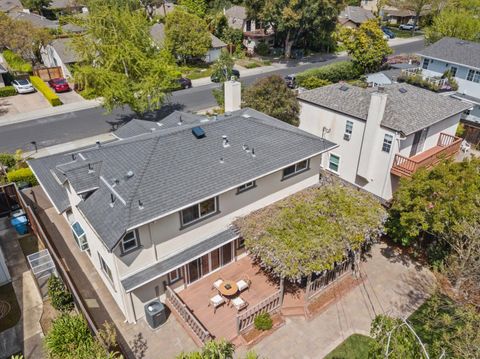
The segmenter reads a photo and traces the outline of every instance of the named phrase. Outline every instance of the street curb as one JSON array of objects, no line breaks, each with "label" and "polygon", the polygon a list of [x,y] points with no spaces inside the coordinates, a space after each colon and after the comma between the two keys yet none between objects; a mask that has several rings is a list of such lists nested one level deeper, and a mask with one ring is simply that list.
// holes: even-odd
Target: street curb
[{"label": "street curb", "polygon": [[96,100],[84,100],[82,101],[63,105],[56,107],[51,107],[39,110],[7,116],[0,116],[0,127],[34,120],[42,118],[49,117],[82,110],[93,108],[101,106],[100,101]]}]

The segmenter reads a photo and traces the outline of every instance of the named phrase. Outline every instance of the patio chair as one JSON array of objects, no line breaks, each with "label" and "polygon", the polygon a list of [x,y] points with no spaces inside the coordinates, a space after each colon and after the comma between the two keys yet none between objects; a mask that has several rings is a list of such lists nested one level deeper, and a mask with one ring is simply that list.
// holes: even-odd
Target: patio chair
[{"label": "patio chair", "polygon": [[231,300],[231,302],[237,310],[238,311],[239,311],[247,307],[248,305],[249,304],[245,301],[239,296]]},{"label": "patio chair", "polygon": [[209,306],[212,305],[213,305],[214,309],[214,313],[215,313],[217,308],[221,305],[225,303],[225,299],[220,295],[218,294],[211,298],[210,299]]},{"label": "patio chair", "polygon": [[223,282],[223,279],[221,278],[217,279],[213,284],[212,289],[217,289],[217,291]]},{"label": "patio chair", "polygon": [[237,285],[240,292],[246,289],[249,289],[251,284],[251,279],[250,281],[247,277],[246,279],[242,279],[236,282]]}]

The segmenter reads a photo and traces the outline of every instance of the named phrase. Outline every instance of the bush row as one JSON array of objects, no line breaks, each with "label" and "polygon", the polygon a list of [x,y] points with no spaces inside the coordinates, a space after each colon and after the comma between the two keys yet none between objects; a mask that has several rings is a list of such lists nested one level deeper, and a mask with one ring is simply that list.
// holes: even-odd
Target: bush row
[{"label": "bush row", "polygon": [[2,54],[10,69],[17,72],[22,72],[27,73],[32,72],[32,65],[21,58],[21,57],[10,50],[5,50]]},{"label": "bush row", "polygon": [[32,186],[34,186],[38,184],[37,180],[30,168],[19,168],[21,169],[12,170],[8,172],[7,173],[7,178],[8,182],[14,182],[18,184],[20,182],[26,182],[30,184]]},{"label": "bush row", "polygon": [[53,106],[57,106],[62,105],[62,103],[58,96],[54,93],[51,89],[40,77],[36,76],[30,76],[30,80],[32,84],[38,91],[42,93],[49,103]]},{"label": "bush row", "polygon": [[15,88],[12,86],[6,86],[4,87],[0,87],[0,97],[4,97],[16,95],[17,94]]},{"label": "bush row", "polygon": [[305,82],[307,83],[312,81],[311,78],[316,78],[322,80],[328,81],[334,83],[341,81],[346,81],[350,80],[357,79],[362,75],[362,71],[355,66],[351,61],[341,61],[318,68],[310,69],[303,72],[297,74],[297,83],[302,87]]}]

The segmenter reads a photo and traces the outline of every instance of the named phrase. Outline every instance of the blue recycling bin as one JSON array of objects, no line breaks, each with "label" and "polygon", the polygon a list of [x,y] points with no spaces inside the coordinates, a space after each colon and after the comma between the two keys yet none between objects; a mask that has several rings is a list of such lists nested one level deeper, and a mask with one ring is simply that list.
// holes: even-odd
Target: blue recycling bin
[{"label": "blue recycling bin", "polygon": [[22,215],[24,216],[21,216],[15,217],[11,219],[11,225],[14,227],[18,234],[23,235],[28,233],[28,228],[27,223],[28,225],[28,220],[26,216]]}]

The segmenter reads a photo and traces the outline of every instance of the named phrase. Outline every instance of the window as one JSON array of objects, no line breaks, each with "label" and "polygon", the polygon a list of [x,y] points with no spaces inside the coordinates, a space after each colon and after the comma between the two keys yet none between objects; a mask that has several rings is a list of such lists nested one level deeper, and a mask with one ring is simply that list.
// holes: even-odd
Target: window
[{"label": "window", "polygon": [[455,77],[457,72],[457,68],[452,66],[450,69],[450,73],[452,77]]},{"label": "window", "polygon": [[179,268],[169,273],[168,276],[169,283],[171,284],[181,279],[181,269]]},{"label": "window", "polygon": [[346,122],[344,137],[344,141],[345,140],[349,141],[351,137],[353,130],[353,122],[348,120]]},{"label": "window", "polygon": [[85,232],[84,230],[78,221],[75,221],[75,222],[71,224],[72,231],[76,242],[81,251],[85,251],[89,250],[89,247]]},{"label": "window", "polygon": [[208,216],[214,214],[217,210],[216,198],[211,198],[207,200],[185,209],[181,211],[181,220],[182,226],[189,224]]},{"label": "window", "polygon": [[113,278],[112,273],[110,269],[104,260],[101,256],[99,252],[98,254],[99,260],[102,270],[107,276],[112,283],[113,283]]},{"label": "window", "polygon": [[480,72],[478,71],[476,71],[474,77],[473,81],[477,83],[479,83],[480,81]]},{"label": "window", "polygon": [[329,168],[331,171],[338,172],[339,169],[340,157],[336,155],[332,154],[330,154],[329,159]]},{"label": "window", "polygon": [[469,70],[466,80],[471,81],[478,83],[480,82],[480,71]]},{"label": "window", "polygon": [[382,151],[389,153],[390,152],[393,140],[393,136],[389,134],[385,134],[382,147]]},{"label": "window", "polygon": [[428,69],[429,61],[429,59],[425,58],[423,61],[422,68],[424,69]]},{"label": "window", "polygon": [[283,178],[287,178],[294,175],[302,172],[308,170],[309,162],[309,160],[304,160],[288,167],[283,170]]},{"label": "window", "polygon": [[237,193],[241,193],[246,191],[255,187],[256,184],[255,181],[250,181],[252,182],[248,182],[242,185],[237,188]]},{"label": "window", "polygon": [[139,240],[138,242],[136,231],[131,231],[126,233],[122,240],[122,253],[126,253],[135,249],[139,247]]}]

